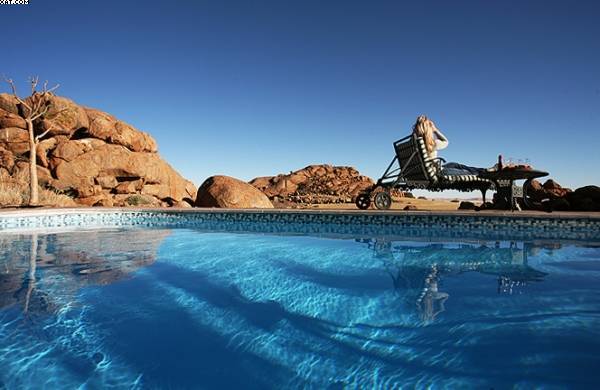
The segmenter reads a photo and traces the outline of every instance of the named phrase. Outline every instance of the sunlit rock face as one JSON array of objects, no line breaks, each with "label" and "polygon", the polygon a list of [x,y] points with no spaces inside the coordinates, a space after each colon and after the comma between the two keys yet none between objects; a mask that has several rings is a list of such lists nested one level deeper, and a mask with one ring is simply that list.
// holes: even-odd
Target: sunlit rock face
[{"label": "sunlit rock face", "polygon": [[[191,206],[196,193],[195,185],[184,178],[159,156],[157,143],[152,136],[102,111],[82,106],[67,98],[51,95],[49,101],[50,109],[46,115],[34,122],[34,133],[43,137],[36,150],[39,181],[39,185],[70,195],[77,204],[87,206]],[[29,152],[29,137],[23,111],[18,108],[13,96],[0,93],[0,178],[6,182],[22,182],[28,168]],[[19,161],[22,166],[14,162]]]},{"label": "sunlit rock face", "polygon": [[74,294],[81,288],[94,285],[103,285],[127,278],[130,273],[155,262],[157,250],[162,240],[171,233],[167,230],[133,230],[128,233],[100,231],[74,232],[67,234],[46,235],[30,234],[0,235],[0,308],[17,305],[30,311],[52,312],[56,305],[52,300],[51,291],[70,291]]},{"label": "sunlit rock face", "polygon": [[200,187],[197,194],[195,204],[198,207],[237,208],[273,208],[273,205],[266,195],[251,185],[235,178],[226,176],[219,175],[208,178]]},{"label": "sunlit rock face", "polygon": [[280,174],[276,176],[258,177],[248,182],[264,193],[271,199],[276,201],[298,203],[350,203],[354,197],[364,190],[373,186],[375,182],[370,178],[360,174],[355,168],[343,166],[333,166],[326,164],[320,165],[311,165],[288,174]]}]

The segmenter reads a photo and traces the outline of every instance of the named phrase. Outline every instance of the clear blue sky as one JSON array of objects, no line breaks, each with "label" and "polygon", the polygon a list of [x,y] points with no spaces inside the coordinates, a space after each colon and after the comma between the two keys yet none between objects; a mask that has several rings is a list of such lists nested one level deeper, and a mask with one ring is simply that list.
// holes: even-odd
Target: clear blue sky
[{"label": "clear blue sky", "polygon": [[30,6],[0,6],[2,37],[0,72],[19,81],[23,91],[29,74],[62,84],[59,93],[85,105],[102,109],[153,135],[158,140],[161,155],[185,176],[198,184],[212,174],[225,174],[245,179],[295,170],[314,163],[348,164],[377,179],[393,156],[392,142],[408,133],[416,116],[423,113],[431,117],[450,139],[450,146],[442,154],[447,160],[490,167],[500,152],[508,157],[529,158],[535,166],[548,171],[563,185],[600,184],[600,3],[596,1],[405,1],[238,1],[52,1],[30,0]]}]

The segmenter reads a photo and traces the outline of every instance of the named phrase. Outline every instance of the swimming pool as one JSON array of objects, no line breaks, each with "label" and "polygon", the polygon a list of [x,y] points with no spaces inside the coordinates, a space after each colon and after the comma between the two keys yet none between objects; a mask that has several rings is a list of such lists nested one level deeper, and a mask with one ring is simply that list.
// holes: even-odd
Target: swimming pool
[{"label": "swimming pool", "polygon": [[[589,388],[598,382],[600,335],[600,244],[576,229],[577,237],[535,239],[535,230],[514,232],[515,239],[479,229],[465,228],[460,235],[431,229],[390,226],[373,220],[359,228],[327,221],[320,224],[313,220],[300,226],[282,222],[257,222],[250,219],[217,222],[203,214],[201,221],[172,220],[162,226],[154,217],[117,226],[86,228],[77,221],[45,230],[31,221],[17,222],[0,235],[0,388],[164,388],[391,388],[400,387]],[[537,236],[554,231],[544,227]]]}]

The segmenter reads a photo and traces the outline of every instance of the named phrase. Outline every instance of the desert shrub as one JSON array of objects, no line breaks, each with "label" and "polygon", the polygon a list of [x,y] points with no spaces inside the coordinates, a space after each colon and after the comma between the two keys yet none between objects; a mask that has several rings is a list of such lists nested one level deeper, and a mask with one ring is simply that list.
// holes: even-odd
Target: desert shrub
[{"label": "desert shrub", "polygon": [[127,204],[131,205],[132,206],[147,205],[151,204],[151,201],[144,197],[140,195],[132,195],[126,199]]}]

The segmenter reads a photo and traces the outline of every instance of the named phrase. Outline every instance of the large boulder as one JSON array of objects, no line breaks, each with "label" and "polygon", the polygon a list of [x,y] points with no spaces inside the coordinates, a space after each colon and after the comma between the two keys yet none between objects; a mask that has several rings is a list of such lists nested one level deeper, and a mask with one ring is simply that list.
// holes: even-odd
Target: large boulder
[{"label": "large boulder", "polygon": [[147,184],[142,186],[140,190],[142,195],[148,195],[153,196],[160,199],[166,199],[170,198],[169,187],[163,184]]},{"label": "large boulder", "polygon": [[85,139],[71,140],[67,140],[58,143],[58,146],[51,152],[51,162],[53,166],[57,166],[61,161],[70,161],[85,153],[106,145],[104,141],[92,138],[83,138]]},{"label": "large boulder", "polygon": [[20,128],[12,127],[0,129],[0,147],[10,151],[16,155],[20,155],[25,153],[29,151],[29,135],[28,131]]},{"label": "large boulder", "polygon": [[19,113],[18,106],[19,102],[17,98],[10,94],[4,93],[0,93],[0,109],[7,112],[18,115]]},{"label": "large boulder", "polygon": [[590,185],[579,188],[572,192],[568,193],[566,197],[570,204],[572,210],[577,211],[600,211],[600,187],[594,185]]},{"label": "large boulder", "polygon": [[528,190],[528,197],[529,195],[533,201],[539,202],[548,200],[552,201],[566,197],[569,192],[570,194],[571,189],[562,187],[562,186],[552,179],[548,179],[543,185],[537,180],[533,179],[530,183]]},{"label": "large boulder", "polygon": [[86,108],[85,110],[89,118],[90,126],[88,130],[88,134],[93,137],[101,139],[109,143],[121,145],[135,152],[157,152],[157,145],[155,140],[148,134],[136,129],[124,122],[118,120],[110,115],[95,109]]},{"label": "large boulder", "polygon": [[56,147],[57,142],[56,138],[51,138],[43,140],[39,143],[36,149],[37,164],[41,165],[46,168],[49,166],[48,157],[48,152]]},{"label": "large boulder", "polygon": [[195,203],[196,207],[240,208],[273,208],[273,205],[266,195],[251,185],[243,181],[227,176],[212,176],[203,183],[198,190]]},{"label": "large boulder", "polygon": [[4,110],[0,107],[0,128],[16,127],[18,128],[27,129],[27,124],[24,118],[14,113],[9,112]]},{"label": "large boulder", "polygon": [[561,185],[552,179],[548,179],[543,185],[543,188],[547,194],[549,194],[551,198],[563,198],[567,193],[571,192],[571,189],[562,187]]}]

